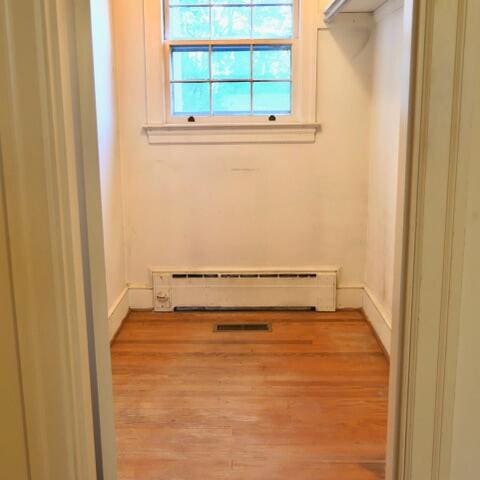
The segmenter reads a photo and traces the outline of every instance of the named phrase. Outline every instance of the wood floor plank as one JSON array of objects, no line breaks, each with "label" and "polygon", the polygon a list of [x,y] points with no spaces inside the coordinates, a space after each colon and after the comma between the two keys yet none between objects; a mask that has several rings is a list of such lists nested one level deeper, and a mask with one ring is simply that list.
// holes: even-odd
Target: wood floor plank
[{"label": "wood floor plank", "polygon": [[[117,428],[120,480],[224,480],[289,479],[310,480],[379,480],[384,478],[385,446],[388,394],[388,364],[361,311],[348,311],[329,314],[310,312],[202,312],[163,314],[136,312],[130,314],[112,347],[112,364]],[[218,323],[268,322],[272,324],[272,332],[245,332],[213,333],[213,324]]]}]

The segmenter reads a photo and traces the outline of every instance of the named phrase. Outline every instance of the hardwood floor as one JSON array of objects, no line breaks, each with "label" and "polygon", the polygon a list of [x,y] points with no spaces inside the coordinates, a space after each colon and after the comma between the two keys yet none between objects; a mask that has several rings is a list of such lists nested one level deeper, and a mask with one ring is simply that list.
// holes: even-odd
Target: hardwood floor
[{"label": "hardwood floor", "polygon": [[[134,312],[130,314],[112,347],[112,354],[120,480],[378,480],[384,478],[384,466],[387,410],[388,364],[369,326],[359,311],[330,314],[307,312],[190,313],[159,314]],[[273,332],[255,332],[213,333],[213,325],[218,322],[270,322]]]}]

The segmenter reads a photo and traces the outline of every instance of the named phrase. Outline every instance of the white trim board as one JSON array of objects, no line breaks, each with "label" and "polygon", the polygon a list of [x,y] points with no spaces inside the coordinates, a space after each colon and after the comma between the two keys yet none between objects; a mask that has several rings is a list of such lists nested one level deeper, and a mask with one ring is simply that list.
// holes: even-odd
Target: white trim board
[{"label": "white trim board", "polygon": [[336,16],[342,13],[372,13],[384,4],[386,0],[332,0],[324,10],[325,21],[328,23],[334,20]]},{"label": "white trim board", "polygon": [[328,24],[337,22],[342,16],[356,14],[362,14],[374,17],[377,22],[388,15],[403,7],[404,3],[404,0],[333,0],[326,8],[323,13],[323,21]]},{"label": "white trim board", "polygon": [[[341,286],[337,287],[337,309],[356,308],[362,308],[363,306],[364,287],[361,285],[354,285],[350,286]],[[149,310],[153,309],[153,290],[151,286],[147,284],[134,284],[129,287],[129,307],[133,310]]]},{"label": "white trim board", "polygon": [[[18,352],[18,378],[22,385],[25,431],[23,441],[27,447],[27,476],[32,479],[113,479],[117,477],[112,387],[108,333],[102,219],[93,74],[90,3],[85,0],[48,2],[5,0],[0,3],[0,93],[2,104],[0,111],[0,128],[2,140],[2,194],[8,233],[8,255],[5,261],[9,268]],[[15,439],[2,422],[2,439],[13,444]],[[21,478],[10,470],[2,463],[2,478]],[[8,303],[5,308],[8,322]]]},{"label": "white trim board", "polygon": [[193,124],[171,124],[149,125],[143,126],[150,144],[211,144],[272,143],[315,143],[317,131],[321,131],[321,126],[316,123],[293,123],[289,124],[278,122],[267,124],[203,124],[199,123]]},{"label": "white trim board", "polygon": [[363,310],[367,319],[372,326],[387,353],[390,357],[391,349],[391,334],[392,330],[391,321],[391,316],[387,313],[378,300],[368,287],[363,287]]},{"label": "white trim board", "polygon": [[116,301],[110,309],[108,314],[109,336],[111,342],[113,339],[120,329],[122,325],[130,310],[129,288],[126,286]]},{"label": "white trim board", "polygon": [[[308,266],[296,267],[292,266],[266,267],[257,267],[253,266],[239,267],[214,267],[210,266],[200,267],[180,267],[176,266],[170,267],[153,267],[150,269],[152,273],[168,272],[183,273],[233,273],[256,273],[260,272],[265,273],[287,273],[294,272],[298,273],[321,272],[339,272],[341,267],[334,265],[327,265],[325,266]],[[131,283],[130,288],[144,288],[146,284],[135,284]]]}]

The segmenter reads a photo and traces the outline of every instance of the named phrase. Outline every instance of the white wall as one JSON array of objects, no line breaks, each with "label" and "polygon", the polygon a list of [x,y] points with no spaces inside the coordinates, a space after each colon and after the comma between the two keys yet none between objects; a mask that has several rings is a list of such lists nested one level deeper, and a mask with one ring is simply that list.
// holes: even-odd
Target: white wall
[{"label": "white wall", "polygon": [[365,46],[369,36],[364,29],[319,31],[318,117],[324,127],[315,145],[247,145],[179,146],[149,145],[141,127],[146,122],[144,60],[143,13],[141,1],[117,0],[114,5],[120,118],[121,152],[125,169],[127,244],[127,275],[130,283],[147,285],[149,266],[202,267],[237,267],[338,265],[342,267],[340,284],[361,285],[364,279],[367,190],[368,113],[370,96],[370,56]]},{"label": "white wall", "polygon": [[95,83],[98,129],[101,184],[107,282],[107,291],[110,314],[114,312],[116,306],[122,299],[126,287],[125,238],[122,175],[122,169],[120,159],[116,99],[116,84],[114,66],[113,25],[109,0],[96,0],[91,2],[93,31]]},{"label": "white wall", "polygon": [[375,325],[385,343],[389,343],[389,332],[391,325],[393,302],[395,247],[397,218],[400,118],[402,86],[402,67],[403,9],[400,2],[391,0],[376,16],[376,25],[371,38],[373,53],[373,67],[370,130],[370,141],[368,185],[368,211],[365,272],[366,297],[364,307],[368,316]]}]

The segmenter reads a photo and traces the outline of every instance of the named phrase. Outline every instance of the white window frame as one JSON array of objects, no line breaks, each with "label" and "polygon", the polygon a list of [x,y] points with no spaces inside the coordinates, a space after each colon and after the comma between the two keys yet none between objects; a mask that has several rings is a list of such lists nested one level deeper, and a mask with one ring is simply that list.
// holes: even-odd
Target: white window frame
[{"label": "white window frame", "polygon": [[[163,10],[165,3],[161,0],[144,0],[144,11],[146,78],[146,109],[147,117],[145,127],[150,143],[278,143],[312,142],[319,127],[316,120],[317,33],[319,13],[318,2],[310,0],[297,0],[293,3],[296,11],[294,36],[290,39],[260,40],[232,40],[170,41],[165,34]],[[287,115],[276,115],[276,122],[269,121],[268,115],[230,116],[195,116],[195,123],[188,123],[188,116],[175,116],[171,114],[170,95],[170,47],[174,45],[197,45],[246,45],[257,44],[262,45],[273,44],[292,45],[292,113]]]}]

